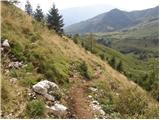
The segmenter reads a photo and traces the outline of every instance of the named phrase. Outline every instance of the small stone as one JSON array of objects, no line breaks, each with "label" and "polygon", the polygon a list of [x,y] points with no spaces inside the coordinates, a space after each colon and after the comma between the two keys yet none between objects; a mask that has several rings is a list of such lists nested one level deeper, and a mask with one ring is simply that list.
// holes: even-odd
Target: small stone
[{"label": "small stone", "polygon": [[3,41],[2,46],[5,47],[10,47],[10,45],[8,41],[8,39],[7,39]]},{"label": "small stone", "polygon": [[5,51],[4,50],[3,46],[2,48],[1,46],[1,52]]},{"label": "small stone", "polygon": [[119,93],[116,93],[116,96],[119,96]]},{"label": "small stone", "polygon": [[12,84],[16,84],[17,78],[12,78],[9,80]]},{"label": "small stone", "polygon": [[97,89],[93,87],[89,87],[89,88],[92,92],[96,92],[97,90]]},{"label": "small stone", "polygon": [[15,61],[17,62],[13,62],[9,63],[8,67],[11,68],[18,68],[22,66],[22,62]]},{"label": "small stone", "polygon": [[90,95],[87,96],[90,98],[92,98],[92,96]]}]

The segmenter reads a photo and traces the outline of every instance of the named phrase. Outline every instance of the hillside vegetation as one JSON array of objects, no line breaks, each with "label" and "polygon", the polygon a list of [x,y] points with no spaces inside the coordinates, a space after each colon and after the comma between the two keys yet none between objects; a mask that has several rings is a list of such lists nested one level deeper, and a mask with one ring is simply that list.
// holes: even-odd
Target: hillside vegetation
[{"label": "hillside vegetation", "polygon": [[[153,99],[148,93],[135,83],[129,80],[122,74],[115,70],[107,63],[103,61],[98,57],[81,47],[77,45],[70,39],[65,36],[60,37],[53,31],[48,30],[46,26],[38,22],[16,7],[6,2],[1,2],[2,27],[1,40],[2,43],[7,38],[10,44],[10,48],[2,50],[2,70],[1,89],[2,87],[1,106],[2,112],[1,117],[10,119],[13,118],[158,118],[158,102]],[[56,116],[54,112],[49,113],[46,109],[45,104],[55,104],[50,101],[46,101],[40,94],[33,98],[31,98],[28,92],[32,90],[32,86],[38,82],[46,79],[55,83],[59,86],[62,93],[57,95],[58,102],[63,103],[68,109],[68,114],[65,116],[59,116],[59,112]],[[94,100],[98,101],[100,105],[105,113],[103,117],[90,108],[90,103],[91,101],[88,97],[89,94]],[[10,68],[9,64],[16,61],[23,63],[22,67],[16,68]],[[88,88],[95,88],[96,91],[91,90]],[[17,80],[13,82],[13,78]]]},{"label": "hillside vegetation", "polygon": [[[108,63],[115,69],[124,74],[129,78],[127,79],[133,80],[142,87],[150,92],[155,99],[157,99],[158,94],[159,96],[158,83],[158,68],[155,66],[158,66],[158,60],[156,59],[152,56],[150,56],[150,58],[145,59],[143,58],[142,60],[135,57],[135,55],[130,53],[131,54],[126,55],[119,52],[110,47],[114,46],[112,45],[112,41],[109,42],[108,40],[112,40],[104,37],[106,36],[101,37],[101,39],[96,36],[92,34],[93,35],[82,36],[84,37],[80,36],[77,35],[73,36],[73,41],[80,46],[84,47],[87,50],[91,52],[99,57],[103,60]],[[136,55],[137,56],[138,56],[138,52]],[[118,41],[118,36],[117,39]]]}]

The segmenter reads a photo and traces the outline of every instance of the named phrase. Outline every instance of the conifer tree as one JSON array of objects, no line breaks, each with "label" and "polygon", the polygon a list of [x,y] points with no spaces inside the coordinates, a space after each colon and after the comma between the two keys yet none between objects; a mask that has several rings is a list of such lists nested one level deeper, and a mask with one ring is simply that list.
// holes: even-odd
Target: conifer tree
[{"label": "conifer tree", "polygon": [[47,15],[47,24],[49,29],[54,29],[57,33],[61,35],[63,32],[63,28],[64,24],[63,23],[63,19],[61,15],[59,14],[58,10],[55,6],[54,3],[51,9],[50,9],[48,14]]},{"label": "conifer tree", "polygon": [[27,1],[25,7],[25,11],[28,15],[32,15],[32,7],[29,1]]},{"label": "conifer tree", "polygon": [[38,5],[34,13],[34,17],[37,21],[42,22],[44,21],[44,15],[42,9],[41,10],[40,5]]}]

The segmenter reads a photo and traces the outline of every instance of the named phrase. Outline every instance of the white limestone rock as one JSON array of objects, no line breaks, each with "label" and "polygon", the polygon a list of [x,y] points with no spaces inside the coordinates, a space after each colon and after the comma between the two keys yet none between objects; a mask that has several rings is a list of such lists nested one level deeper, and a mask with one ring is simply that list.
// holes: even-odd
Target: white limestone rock
[{"label": "white limestone rock", "polygon": [[55,99],[55,97],[49,94],[50,92],[55,90],[60,88],[58,86],[58,85],[54,83],[47,80],[44,80],[39,82],[36,84],[32,86],[34,87],[32,87],[35,92],[41,94],[42,95],[47,99],[51,101],[54,101]]},{"label": "white limestone rock", "polygon": [[8,67],[11,68],[18,68],[22,66],[23,65],[22,62],[16,61],[17,62],[13,62],[9,63]]},{"label": "white limestone rock", "polygon": [[10,45],[8,41],[8,39],[7,39],[3,41],[2,46],[5,47],[10,47]]}]

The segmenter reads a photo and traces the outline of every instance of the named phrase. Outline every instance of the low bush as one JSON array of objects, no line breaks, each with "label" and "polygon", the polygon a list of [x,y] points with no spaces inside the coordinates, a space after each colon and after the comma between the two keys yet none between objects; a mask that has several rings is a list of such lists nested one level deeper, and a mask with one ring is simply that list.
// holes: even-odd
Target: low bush
[{"label": "low bush", "polygon": [[91,67],[92,66],[90,66],[85,62],[83,61],[80,65],[79,69],[80,67],[80,71],[81,75],[90,80],[93,76],[93,71]]},{"label": "low bush", "polygon": [[29,102],[28,102],[26,106],[26,111],[25,112],[28,118],[39,118],[43,116],[44,114],[45,107],[44,103],[38,100],[33,100]]},{"label": "low bush", "polygon": [[24,51],[21,45],[17,43],[13,43],[11,47],[11,53],[20,61],[26,61],[27,58],[25,56],[23,51]]}]

